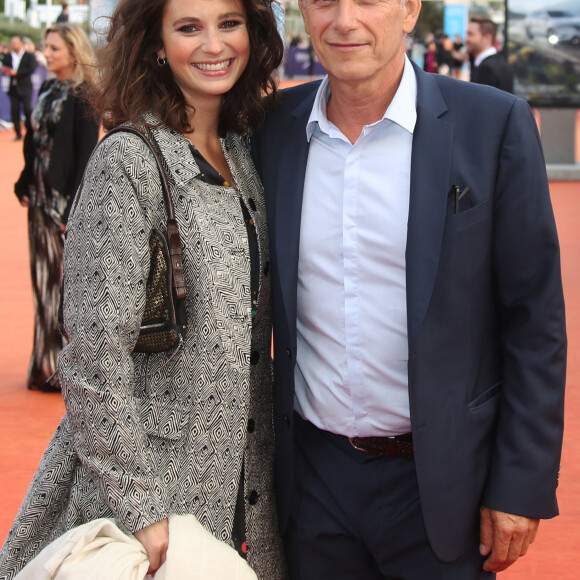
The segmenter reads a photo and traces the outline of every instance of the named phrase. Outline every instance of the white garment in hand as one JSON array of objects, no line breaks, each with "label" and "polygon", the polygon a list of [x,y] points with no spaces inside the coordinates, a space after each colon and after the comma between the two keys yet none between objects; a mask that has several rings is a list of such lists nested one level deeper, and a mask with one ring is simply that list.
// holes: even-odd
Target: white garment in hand
[{"label": "white garment in hand", "polygon": [[143,580],[149,567],[149,562],[144,547],[134,536],[125,534],[118,528],[113,520],[105,519],[98,519],[72,529],[46,547],[16,575],[15,580]]},{"label": "white garment in hand", "polygon": [[169,519],[169,544],[166,560],[154,576],[154,580],[257,580],[257,576],[244,559],[240,557],[236,550],[217,539],[199,523],[193,515],[176,516],[172,515]]},{"label": "white garment in hand", "polygon": [[[71,530],[44,548],[13,580],[144,580],[149,566],[146,551],[142,545],[134,536],[125,534],[110,519],[97,519]],[[233,548],[218,540],[191,515],[180,516],[171,515],[169,519],[169,544],[166,561],[154,576],[154,580],[257,580],[256,575],[247,563]]]}]

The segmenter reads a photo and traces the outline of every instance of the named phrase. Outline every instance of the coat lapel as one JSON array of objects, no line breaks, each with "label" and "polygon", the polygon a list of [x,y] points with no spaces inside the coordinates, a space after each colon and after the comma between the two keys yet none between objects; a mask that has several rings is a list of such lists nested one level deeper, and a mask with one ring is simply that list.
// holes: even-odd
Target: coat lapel
[{"label": "coat lapel", "polygon": [[[418,116],[413,141],[410,200],[406,254],[407,282],[408,334],[410,351],[427,311],[437,274],[444,225],[451,164],[453,128],[444,118],[447,107],[435,80],[416,68],[418,83],[417,110]],[[284,266],[280,268],[280,282],[288,327],[294,330],[297,311],[297,287],[300,229],[303,189],[309,148],[305,129],[316,94],[316,87],[309,98],[304,100],[293,112],[292,119],[280,151],[280,164],[277,183],[277,203],[271,233],[276,238],[274,250],[276,261]]]},{"label": "coat lapel", "polygon": [[309,144],[306,137],[306,125],[311,112],[317,88],[315,87],[311,95],[306,99],[293,111],[291,123],[282,145],[280,155],[280,164],[277,183],[277,201],[272,234],[276,236],[275,250],[277,263],[283,265],[280,269],[280,281],[287,320],[295,338],[297,307],[297,281],[301,216],[304,182],[308,156]]},{"label": "coat lapel", "polygon": [[417,108],[417,123],[414,131],[411,170],[411,184],[406,257],[408,337],[410,353],[427,311],[433,290],[438,267],[444,226],[452,153],[453,128],[444,118],[447,107],[435,79],[416,68],[418,83]]}]

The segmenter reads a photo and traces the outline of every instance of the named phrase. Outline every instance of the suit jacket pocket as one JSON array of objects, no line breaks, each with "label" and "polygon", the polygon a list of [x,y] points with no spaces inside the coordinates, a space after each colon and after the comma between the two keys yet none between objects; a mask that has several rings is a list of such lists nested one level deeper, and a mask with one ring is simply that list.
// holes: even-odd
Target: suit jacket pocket
[{"label": "suit jacket pocket", "polygon": [[147,434],[174,441],[179,440],[182,436],[188,424],[191,410],[189,401],[185,400],[179,400],[160,397],[151,397],[141,400],[140,415],[144,429]]},{"label": "suit jacket pocket", "polygon": [[481,221],[489,216],[490,212],[490,205],[486,199],[484,201],[470,208],[455,214],[448,214],[446,218],[445,227],[445,231],[449,233],[465,229]]},{"label": "suit jacket pocket", "polygon": [[498,382],[493,385],[485,390],[474,398],[468,405],[470,412],[475,412],[489,405],[498,400],[501,393],[502,382]]}]

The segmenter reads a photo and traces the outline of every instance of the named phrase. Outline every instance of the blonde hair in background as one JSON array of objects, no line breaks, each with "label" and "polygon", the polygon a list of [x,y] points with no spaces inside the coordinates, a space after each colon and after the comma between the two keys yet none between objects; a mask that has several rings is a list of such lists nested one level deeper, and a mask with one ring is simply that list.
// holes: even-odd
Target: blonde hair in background
[{"label": "blonde hair in background", "polygon": [[76,62],[75,70],[71,78],[73,87],[76,88],[84,82],[93,86],[95,79],[95,57],[94,50],[88,37],[84,30],[79,25],[68,23],[57,23],[52,25],[45,31],[44,38],[50,33],[56,33],[62,38],[68,47]]}]

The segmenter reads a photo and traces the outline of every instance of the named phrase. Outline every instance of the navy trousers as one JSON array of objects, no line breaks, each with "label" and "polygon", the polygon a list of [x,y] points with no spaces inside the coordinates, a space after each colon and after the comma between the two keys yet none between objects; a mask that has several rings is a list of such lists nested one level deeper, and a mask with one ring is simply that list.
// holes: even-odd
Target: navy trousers
[{"label": "navy trousers", "polygon": [[354,450],[347,438],[320,430],[294,413],[294,484],[291,514],[284,540],[291,580],[488,580],[496,576],[482,570],[484,559],[479,554],[478,530],[474,530],[473,548],[454,563],[444,563],[438,560],[429,545],[422,520],[414,461],[409,459],[385,457]]}]

